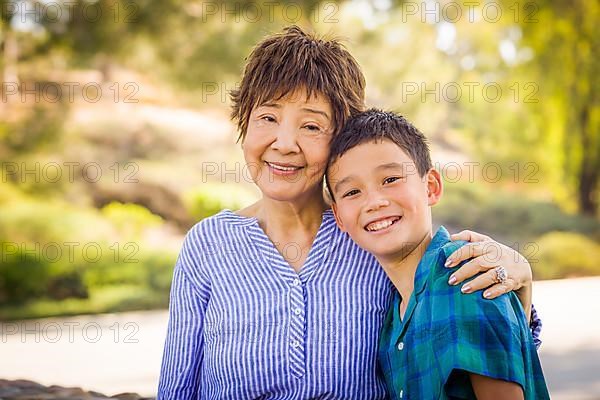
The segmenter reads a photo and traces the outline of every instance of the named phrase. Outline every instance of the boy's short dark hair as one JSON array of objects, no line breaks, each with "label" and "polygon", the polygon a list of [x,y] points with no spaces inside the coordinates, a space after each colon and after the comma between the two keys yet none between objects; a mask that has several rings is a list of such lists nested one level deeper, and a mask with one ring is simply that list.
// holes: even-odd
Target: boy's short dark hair
[{"label": "boy's short dark hair", "polygon": [[[372,108],[351,117],[338,135],[334,137],[332,141],[326,177],[332,164],[349,150],[366,142],[380,141],[386,139],[391,141],[400,147],[415,163],[418,173],[422,178],[432,167],[430,153],[427,139],[418,129],[402,116],[396,113]],[[328,179],[326,179],[327,187],[333,200],[333,195]]]},{"label": "boy's short dark hair", "polygon": [[318,93],[324,95],[331,104],[333,115],[332,127],[335,127],[334,134],[338,133],[349,116],[364,110],[365,78],[357,62],[338,40],[320,38],[305,32],[297,26],[291,26],[284,29],[282,33],[269,36],[256,45],[248,58],[239,88],[231,91],[232,108],[231,117],[237,122],[239,134],[238,141],[246,136],[249,117],[254,107],[271,100],[278,100],[300,88],[306,89],[308,97]]}]

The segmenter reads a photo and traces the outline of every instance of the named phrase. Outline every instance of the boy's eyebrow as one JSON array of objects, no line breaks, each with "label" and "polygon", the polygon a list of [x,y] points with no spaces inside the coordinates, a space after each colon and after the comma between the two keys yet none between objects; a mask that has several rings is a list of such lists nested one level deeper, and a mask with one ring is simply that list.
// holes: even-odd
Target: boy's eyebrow
[{"label": "boy's eyebrow", "polygon": [[392,163],[388,163],[380,165],[376,167],[376,170],[397,169],[404,170],[404,168],[402,164],[395,162],[390,162]]},{"label": "boy's eyebrow", "polygon": [[337,193],[340,186],[354,179],[354,177],[355,176],[351,175],[344,178],[337,182],[334,186],[334,193]]}]

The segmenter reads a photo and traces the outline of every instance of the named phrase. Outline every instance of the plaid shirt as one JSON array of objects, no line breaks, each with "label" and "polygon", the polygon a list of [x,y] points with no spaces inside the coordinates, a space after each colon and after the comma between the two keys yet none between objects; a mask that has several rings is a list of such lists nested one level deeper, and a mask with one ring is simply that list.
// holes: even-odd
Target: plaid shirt
[{"label": "plaid shirt", "polygon": [[379,360],[391,398],[396,399],[426,400],[433,399],[476,399],[468,375],[465,371],[517,383],[523,388],[525,399],[550,399],[548,394],[535,344],[521,305],[514,293],[509,293],[492,300],[484,299],[480,293],[462,294],[459,286],[449,286],[447,282],[453,270],[443,267],[446,258],[466,242],[451,242],[447,230],[442,226],[432,239],[417,269],[414,281],[414,291],[409,300],[403,321],[399,314],[400,296],[396,290],[381,333],[379,351]]}]

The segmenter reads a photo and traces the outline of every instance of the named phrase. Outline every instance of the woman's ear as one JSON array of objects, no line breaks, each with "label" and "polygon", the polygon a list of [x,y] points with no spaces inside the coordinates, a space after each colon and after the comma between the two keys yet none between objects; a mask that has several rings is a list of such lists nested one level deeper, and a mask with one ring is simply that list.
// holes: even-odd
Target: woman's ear
[{"label": "woman's ear", "polygon": [[335,202],[332,202],[331,206],[337,224],[341,231],[346,232],[343,223],[339,217],[338,212],[337,206]]},{"label": "woman's ear", "polygon": [[438,203],[442,195],[443,191],[443,186],[441,176],[439,172],[433,168],[431,168],[426,175],[427,190],[428,198],[428,205],[432,206]]}]

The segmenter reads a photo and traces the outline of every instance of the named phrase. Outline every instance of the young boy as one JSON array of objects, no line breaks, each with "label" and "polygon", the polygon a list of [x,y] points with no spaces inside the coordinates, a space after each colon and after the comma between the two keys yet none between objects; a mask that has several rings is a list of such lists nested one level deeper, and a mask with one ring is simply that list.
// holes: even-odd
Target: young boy
[{"label": "young boy", "polygon": [[[446,228],[442,227],[433,235],[431,209],[442,197],[441,175],[432,167],[427,141],[423,135],[402,116],[372,109],[352,117],[340,134],[333,139],[327,175],[327,184],[333,199],[332,207],[338,224],[358,245],[375,256],[396,288],[381,334],[379,345],[379,360],[391,398],[397,399],[545,399],[549,398],[537,353],[522,307],[514,293],[509,293],[492,300],[486,300],[479,294],[463,295],[458,286],[447,286],[452,270],[444,267],[447,257],[465,243],[451,242]],[[503,267],[497,267],[498,274],[503,274]]]}]

